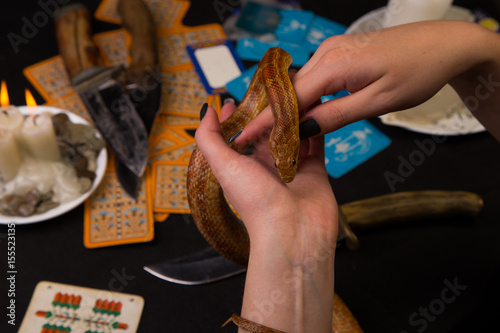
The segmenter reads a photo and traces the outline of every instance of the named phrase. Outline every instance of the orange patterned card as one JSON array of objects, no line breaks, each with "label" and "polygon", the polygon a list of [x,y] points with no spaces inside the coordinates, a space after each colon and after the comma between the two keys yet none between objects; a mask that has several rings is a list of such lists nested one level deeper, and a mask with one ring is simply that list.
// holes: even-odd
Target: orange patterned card
[{"label": "orange patterned card", "polygon": [[84,240],[84,245],[88,248],[93,248],[131,243],[144,242],[151,241],[154,236],[154,221],[151,204],[150,191],[146,177],[140,179],[138,200],[134,200],[125,193],[119,183],[115,173],[107,171],[102,182],[98,188],[85,203]]},{"label": "orange patterned card", "polygon": [[188,69],[193,67],[186,49],[186,46],[202,42],[207,42],[220,40],[225,38],[224,32],[220,24],[210,24],[197,27],[187,27],[171,30],[159,30],[159,35],[158,39],[160,62],[163,71],[168,71]]},{"label": "orange patterned card", "polygon": [[170,151],[174,146],[184,145],[187,143],[195,142],[194,141],[193,137],[186,133],[183,129],[172,127],[166,127],[168,128],[163,128],[159,134],[155,136],[151,136],[150,145],[150,158],[161,154]]},{"label": "orange patterned card", "polygon": [[154,214],[155,222],[162,222],[166,221],[166,220],[169,216],[171,214],[165,213],[156,213]]},{"label": "orange patterned card", "polygon": [[117,30],[109,31],[101,33],[95,34],[93,38],[95,43],[100,51],[100,54],[104,62],[107,66],[122,65],[127,66],[130,62],[130,58],[128,51],[131,41],[131,36],[127,33],[125,29],[119,29]]},{"label": "orange patterned card", "polygon": [[152,167],[153,169],[152,178],[155,185],[154,190],[154,199],[153,208],[156,213],[190,213],[189,205],[187,199],[186,178],[187,174],[188,162],[170,161],[159,161],[154,163]]},{"label": "orange patterned card", "polygon": [[28,67],[23,70],[25,76],[47,102],[53,101],[58,99],[73,91],[73,90],[69,76],[66,70],[61,56],[56,56]]},{"label": "orange patterned card", "polygon": [[[18,333],[47,332],[61,332],[84,333],[94,331],[97,327],[99,332],[109,332],[132,333],[137,332],[144,305],[144,300],[141,296],[116,292],[108,290],[102,290],[82,287],[46,281],[42,281],[37,284],[25,315],[19,329]],[[119,281],[114,287],[119,288]]]},{"label": "orange patterned card", "polygon": [[85,106],[79,95],[75,91],[71,91],[71,92],[56,100],[50,102],[45,105],[56,107],[65,110],[67,110],[80,116],[86,120],[91,124],[94,123]]},{"label": "orange patterned card", "polygon": [[161,151],[154,155],[150,155],[150,163],[154,163],[158,161],[185,161],[189,162],[190,156],[195,147],[195,141],[191,141],[186,143],[174,146],[170,148]]},{"label": "orange patterned card", "polygon": [[191,117],[195,118],[199,118],[199,112],[202,106],[207,100],[209,96],[207,94],[194,69],[169,72],[162,72],[162,97],[160,109],[161,113],[170,115]]},{"label": "orange patterned card", "polygon": [[[170,29],[181,24],[182,19],[190,6],[190,1],[170,0],[144,0],[149,6],[153,15],[153,18],[157,27],[166,29]],[[121,24],[121,19],[117,11],[118,0],[103,0],[95,13],[95,18],[104,21],[117,24]]]}]

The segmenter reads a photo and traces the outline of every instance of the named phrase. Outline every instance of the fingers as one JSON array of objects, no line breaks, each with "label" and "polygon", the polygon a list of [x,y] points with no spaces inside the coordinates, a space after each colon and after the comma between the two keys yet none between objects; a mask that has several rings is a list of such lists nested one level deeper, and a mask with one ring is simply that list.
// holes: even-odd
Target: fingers
[{"label": "fingers", "polygon": [[[293,86],[297,97],[298,107],[300,111],[305,110],[307,115],[310,108],[314,109],[321,97],[327,95],[346,89],[348,80],[349,70],[353,60],[347,61],[343,49],[334,43],[338,40],[345,44],[342,39],[336,39],[323,44],[303,68],[299,72],[292,76]],[[247,144],[256,140],[263,131],[272,127],[272,116],[269,106],[261,112],[261,114],[249,123],[235,142],[238,144]],[[354,91],[360,89],[372,82],[364,76],[350,89]],[[341,127],[340,124],[335,126],[327,126],[330,127]],[[341,116],[347,120],[349,118]],[[315,136],[320,133],[314,133]],[[303,119],[311,118],[310,116]]]},{"label": "fingers", "polygon": [[302,139],[304,139],[327,134],[365,117],[364,113],[355,111],[360,101],[355,98],[348,98],[349,96],[341,98],[326,102],[317,106],[309,111],[305,116],[306,119],[302,120],[301,125],[308,125],[306,126],[302,126],[300,134]]},{"label": "fingers", "polygon": [[[221,179],[224,179],[223,174],[228,171],[228,165],[232,165],[232,161],[240,156],[238,153],[229,148],[227,144],[222,137],[220,123],[217,117],[217,114],[213,108],[208,107],[207,111],[200,124],[195,134],[195,138],[197,145],[211,167],[215,175],[222,183]],[[236,170],[238,168],[231,168],[232,170]]]},{"label": "fingers", "polygon": [[325,158],[324,140],[324,136],[317,136],[306,141],[310,142],[309,143],[309,151],[308,155],[313,157],[316,158],[321,161],[322,164],[324,164]]},{"label": "fingers", "polygon": [[258,140],[263,133],[265,133],[271,129],[273,125],[273,118],[270,107],[268,106],[256,117],[251,121],[247,124],[242,132],[234,142],[238,145],[245,145],[249,144]]},{"label": "fingers", "polygon": [[220,117],[220,122],[222,122],[226,120],[234,111],[236,108],[235,102],[233,99],[229,98],[225,100],[224,99],[224,104],[222,107]]}]

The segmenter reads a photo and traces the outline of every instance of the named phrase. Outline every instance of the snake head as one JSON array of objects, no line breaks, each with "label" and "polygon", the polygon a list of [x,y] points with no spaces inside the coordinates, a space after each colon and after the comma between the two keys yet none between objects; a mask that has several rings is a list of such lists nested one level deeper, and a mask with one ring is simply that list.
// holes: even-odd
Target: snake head
[{"label": "snake head", "polygon": [[270,142],[271,153],[275,162],[275,166],[283,182],[287,183],[291,182],[294,178],[296,173],[297,167],[298,153],[299,151],[298,146],[300,145],[287,143],[283,144],[277,144],[274,142]]}]

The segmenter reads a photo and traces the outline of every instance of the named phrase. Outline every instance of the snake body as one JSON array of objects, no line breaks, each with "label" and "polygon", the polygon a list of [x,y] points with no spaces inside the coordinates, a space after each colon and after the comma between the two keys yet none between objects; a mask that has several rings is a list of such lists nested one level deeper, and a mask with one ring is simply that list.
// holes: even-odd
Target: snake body
[{"label": "snake body", "polygon": [[[226,142],[236,133],[242,129],[269,104],[273,114],[274,123],[269,142],[270,150],[280,177],[285,182],[291,182],[295,176],[299,151],[300,142],[298,130],[298,120],[299,116],[296,96],[288,74],[288,69],[292,61],[291,56],[283,50],[275,47],[268,50],[260,62],[247,91],[240,104],[230,117],[221,124],[221,133]],[[192,216],[197,227],[209,244],[225,257],[239,265],[246,267],[248,262],[250,243],[248,234],[243,224],[238,221],[227,203],[223,192],[210,167],[197,146],[193,151],[190,161],[187,174],[187,193]],[[335,294],[333,319],[335,328],[331,332],[361,332],[360,328],[352,314],[339,297]],[[228,143],[231,148],[238,149],[233,143]]]}]

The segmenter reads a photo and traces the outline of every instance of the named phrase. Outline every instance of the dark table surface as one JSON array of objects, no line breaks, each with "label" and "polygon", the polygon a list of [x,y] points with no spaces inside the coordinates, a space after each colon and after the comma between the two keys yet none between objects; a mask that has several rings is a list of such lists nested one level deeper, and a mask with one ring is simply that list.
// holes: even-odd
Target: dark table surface
[{"label": "dark table surface", "polygon": [[[356,253],[343,247],[338,249],[336,260],[336,290],[350,308],[366,332],[478,332],[492,329],[499,311],[500,251],[500,145],[487,132],[472,135],[451,137],[436,145],[435,151],[403,182],[396,185],[396,191],[421,190],[463,190],[475,192],[484,197],[485,209],[478,218],[424,221],[358,233],[362,246]],[[138,332],[236,332],[234,325],[221,329],[220,325],[233,313],[239,313],[245,279],[243,274],[226,280],[201,286],[184,286],[163,281],[145,272],[142,266],[194,252],[207,246],[188,216],[171,215],[166,222],[155,224],[155,237],[153,242],[88,250],[83,245],[83,205],[73,210],[48,222],[16,226],[16,327],[7,326],[6,305],[7,246],[5,225],[0,227],[0,286],[0,332],[17,331],[37,283],[44,280],[102,289],[110,289],[143,296],[146,301]],[[20,32],[24,17],[31,18],[40,8],[38,1],[5,2],[0,14],[1,39],[0,56],[0,79],[7,79],[12,104],[24,105],[23,91],[29,84],[22,74],[22,68],[58,54],[52,24],[40,27],[35,35],[15,53],[6,36],[10,32]],[[339,204],[391,192],[383,174],[387,171],[398,172],[399,156],[408,157],[417,147],[414,140],[424,140],[430,136],[383,125],[377,120],[370,120],[393,141],[388,148],[342,177],[331,181]],[[348,26],[365,13],[384,5],[386,1],[319,1],[303,1],[304,8]],[[190,25],[221,23],[212,1],[193,1],[184,23]],[[480,6],[496,18],[500,18],[500,1],[458,1],[454,3],[470,9]],[[464,286],[452,301],[440,302],[448,282]],[[116,29],[113,25],[93,21],[94,32]],[[84,1],[92,11],[97,8],[99,0]],[[116,274],[127,276],[117,284]],[[39,103],[45,102],[39,95],[34,95]],[[240,1],[220,1],[234,4]]]}]

